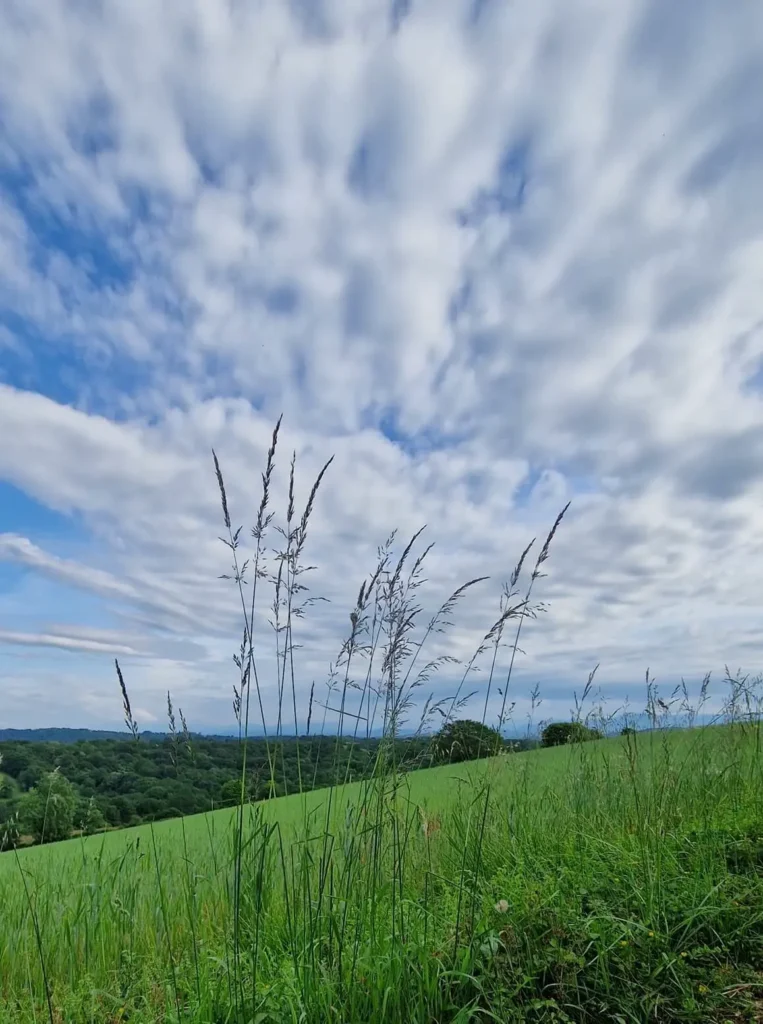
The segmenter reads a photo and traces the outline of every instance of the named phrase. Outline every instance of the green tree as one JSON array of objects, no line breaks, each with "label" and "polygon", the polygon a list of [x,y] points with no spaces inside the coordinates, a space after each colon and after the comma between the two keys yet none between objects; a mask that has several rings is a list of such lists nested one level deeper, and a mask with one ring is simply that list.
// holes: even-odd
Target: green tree
[{"label": "green tree", "polygon": [[[3,849],[3,835],[7,831],[7,827],[14,817],[18,808],[21,794],[18,786],[13,778],[0,772],[0,850]],[[2,766],[2,755],[0,755],[0,766]]]},{"label": "green tree", "polygon": [[[17,785],[11,777],[0,772],[0,800],[7,800],[17,793],[18,789]],[[2,759],[0,755],[0,767],[2,764]]]},{"label": "green tree", "polygon": [[226,781],[223,785],[221,791],[222,802],[224,806],[234,806],[240,804],[241,790],[241,780],[236,778]]},{"label": "green tree", "polygon": [[3,762],[3,771],[14,778],[18,778],[24,770],[28,769],[33,761],[33,757],[28,748],[21,744],[6,744],[2,754]]},{"label": "green tree", "polygon": [[478,759],[477,758],[495,756],[504,746],[503,739],[499,731],[476,721],[464,719],[450,722],[434,737],[432,749],[434,760],[438,763],[452,763]]},{"label": "green tree", "polygon": [[77,800],[75,790],[69,781],[57,770],[46,774],[37,786],[23,796],[20,807],[20,815],[23,829],[31,834],[38,843],[56,841],[68,838],[72,831]]},{"label": "green tree", "polygon": [[587,741],[602,738],[602,734],[599,730],[591,728],[578,721],[549,723],[542,733],[541,738],[543,747],[549,747]]},{"label": "green tree", "polygon": [[91,835],[106,827],[106,822],[100,808],[92,797],[80,805],[77,817],[77,822],[81,828],[84,835]]}]

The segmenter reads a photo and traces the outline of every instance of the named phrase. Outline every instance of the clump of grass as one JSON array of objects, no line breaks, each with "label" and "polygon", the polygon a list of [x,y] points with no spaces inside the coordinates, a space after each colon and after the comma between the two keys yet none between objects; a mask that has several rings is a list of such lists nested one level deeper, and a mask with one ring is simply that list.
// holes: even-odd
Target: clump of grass
[{"label": "clump of grass", "polygon": [[[401,739],[453,721],[476,696],[486,725],[493,695],[500,697],[497,726],[505,730],[513,708],[512,679],[525,623],[546,609],[534,596],[567,506],[552,524],[522,591],[519,586],[533,543],[524,549],[501,590],[495,617],[462,664],[438,648],[460,608],[487,579],[470,578],[425,619],[423,591],[428,547],[420,530],[400,547],[394,534],[379,548],[376,564],[361,585],[322,694],[311,682],[306,730],[311,742],[331,745],[335,786],[314,791],[304,737],[299,738],[300,629],[313,603],[306,554],[312,516],[332,460],[323,465],[300,512],[296,506],[296,458],[292,455],[283,521],[273,509],[272,481],[280,435],[280,419],[272,433],[247,557],[242,526],[235,526],[221,461],[212,453],[231,568],[225,575],[238,595],[242,618],[233,701],[241,754],[241,796],[236,808],[79,842],[15,853],[18,876],[0,859],[0,1002],[9,1024],[27,1024],[45,1012],[51,1020],[252,1024],[286,1020],[325,1021],[677,1021],[752,1020],[763,996],[763,786],[761,750],[761,681],[727,673],[728,696],[717,725],[697,727],[698,715],[709,701],[709,676],[694,702],[687,684],[665,696],[646,673],[646,731],[612,735],[635,717],[608,710],[592,671],[572,711],[573,718],[610,734],[607,740],[434,768],[407,759]],[[300,756],[295,790],[280,800],[247,803],[247,748],[253,713],[265,738],[271,792],[285,742],[295,742]],[[188,724],[166,695],[173,770],[182,777],[184,758],[195,756]],[[380,729],[382,740],[365,776],[351,781],[351,743]],[[127,729],[140,742],[125,680],[116,664]],[[453,691],[440,697],[433,684],[446,673]],[[531,695],[530,730],[542,698],[537,687]],[[481,688],[475,681],[484,662],[488,667]]]}]

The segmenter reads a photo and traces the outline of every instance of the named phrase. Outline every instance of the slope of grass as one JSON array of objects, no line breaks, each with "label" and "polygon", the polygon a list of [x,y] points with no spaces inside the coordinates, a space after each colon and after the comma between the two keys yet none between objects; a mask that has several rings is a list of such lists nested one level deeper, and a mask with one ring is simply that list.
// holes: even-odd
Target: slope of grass
[{"label": "slope of grass", "polygon": [[[276,716],[275,739],[298,726],[296,655],[307,598],[303,560],[311,512],[328,462],[314,483],[301,516],[296,513],[293,458],[284,523],[273,528],[270,491],[280,420],[269,448],[249,558],[241,552],[242,532],[232,522],[220,464],[214,459],[233,581],[244,621],[233,707],[241,737],[241,809],[0,856],[0,1024],[103,1024],[107,1022],[202,1024],[355,1024],[464,1024],[469,1021],[635,1022],[759,1020],[763,995],[763,769],[759,681],[733,680],[724,728],[651,733],[409,774],[401,773],[394,744],[413,709],[420,709],[419,735],[436,716],[449,725],[479,691],[484,725],[492,699],[500,730],[510,715],[511,676],[524,625],[542,606],[531,603],[564,509],[538,552],[522,597],[518,586],[531,545],[525,549],[502,589],[496,617],[457,671],[450,655],[421,652],[449,626],[457,606],[482,579],[472,579],[450,594],[421,631],[419,594],[427,552],[413,556],[418,533],[396,558],[393,537],[380,548],[377,566],[360,588],[346,637],[328,676],[321,736],[329,713],[338,716],[337,736],[383,734],[369,778],[352,786],[337,743],[332,788],[246,807],[249,715]],[[275,676],[263,692],[260,629],[264,622],[275,644]],[[420,690],[446,664],[456,676],[452,695],[436,700]],[[647,715],[654,726],[672,707],[648,680]],[[190,737],[180,708],[181,735],[168,694],[168,716],[177,771],[177,743]],[[117,664],[126,724],[138,741],[127,685]],[[707,699],[707,678],[694,709],[685,688],[682,710],[692,722]],[[575,710],[578,722],[591,691],[593,673]],[[467,693],[477,667],[486,667],[479,690]],[[267,537],[272,527],[280,539],[275,557]],[[271,793],[277,764],[268,752]],[[316,709],[311,690],[306,721]],[[304,786],[297,747],[297,777]]]},{"label": "slope of grass", "polygon": [[234,963],[235,812],[226,811],[3,855],[0,859],[0,988],[6,999],[3,1020],[27,1022],[46,1012],[44,968],[54,1013],[63,1021],[201,1021],[690,1020],[752,1019],[763,959],[763,793],[758,730],[736,727],[644,735],[411,773],[398,786],[360,784],[267,802],[246,814],[239,941],[246,958]]},{"label": "slope of grass", "polygon": [[[559,746],[479,761],[422,769],[404,776],[401,783],[406,802],[438,814],[453,804],[462,790],[475,790],[489,778],[494,800],[516,788],[520,779],[530,787],[527,794],[537,797],[545,787],[553,787],[565,778],[577,754],[575,747]],[[184,833],[189,852],[208,851],[210,833],[219,838],[227,836],[237,817],[238,808],[227,808],[211,812],[134,827],[24,850],[21,863],[29,870],[34,863],[50,861],[58,866],[69,857],[81,861],[82,854],[120,856],[136,842],[157,841],[160,847],[176,848]],[[335,822],[342,815],[347,804],[357,803],[365,787],[362,782],[332,787],[330,798],[328,788],[282,797],[258,804],[258,813],[264,821],[277,824],[284,835],[291,834],[303,824],[305,817],[324,811],[330,799]],[[701,743],[704,755],[716,759],[721,758],[728,743],[728,726],[693,730],[675,729],[658,736],[643,732],[634,738],[651,758],[656,748],[663,749],[667,743],[674,758],[684,758]],[[623,770],[628,746],[622,737],[601,740],[586,749],[595,752],[609,764]],[[18,870],[9,857],[0,857],[0,874]]]}]

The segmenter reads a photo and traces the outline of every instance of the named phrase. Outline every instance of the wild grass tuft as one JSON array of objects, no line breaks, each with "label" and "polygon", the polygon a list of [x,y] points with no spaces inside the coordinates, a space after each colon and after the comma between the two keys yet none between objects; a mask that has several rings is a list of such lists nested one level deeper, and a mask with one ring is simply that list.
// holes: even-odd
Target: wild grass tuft
[{"label": "wild grass tuft", "polygon": [[[436,749],[415,757],[410,739],[454,722],[472,700],[505,733],[514,707],[513,677],[526,622],[546,609],[535,594],[567,507],[555,519],[529,572],[530,542],[510,571],[493,616],[462,663],[441,646],[461,607],[487,579],[468,579],[426,617],[425,571],[430,550],[420,530],[400,546],[395,533],[379,547],[376,563],[362,582],[324,685],[310,681],[305,733],[300,735],[303,623],[319,597],[308,589],[310,521],[331,471],[330,458],[313,482],[303,509],[296,508],[297,461],[292,454],[283,517],[276,515],[272,484],[279,443],[280,419],[270,441],[248,554],[243,527],[235,525],[220,458],[212,454],[231,569],[223,575],[235,590],[242,617],[232,704],[241,754],[240,799],[235,809],[0,856],[0,1021],[15,1024],[37,1021],[226,1024],[388,1021],[403,1024],[479,1021],[620,1022],[757,1020],[763,1005],[763,776],[760,679],[727,672],[725,702],[713,725],[697,725],[711,700],[709,676],[694,697],[688,683],[665,695],[646,672],[646,730],[628,708],[608,709],[593,670],[571,709],[574,721],[600,729],[608,739],[428,768]],[[286,743],[296,744],[298,770],[281,799],[250,802],[249,739],[253,726],[266,738],[269,793],[275,794]],[[179,775],[195,753],[186,718],[166,694],[173,771]],[[382,740],[364,777],[352,775],[352,742],[379,732]],[[331,750],[334,787],[315,790],[314,745]],[[126,681],[116,665],[127,730],[140,743]],[[541,693],[532,691],[527,731],[535,730]]]}]

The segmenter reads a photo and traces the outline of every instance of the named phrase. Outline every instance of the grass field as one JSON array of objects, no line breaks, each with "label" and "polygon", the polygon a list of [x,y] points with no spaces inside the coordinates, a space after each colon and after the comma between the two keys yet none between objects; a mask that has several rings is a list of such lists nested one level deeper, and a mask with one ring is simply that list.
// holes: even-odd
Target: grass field
[{"label": "grass field", "polygon": [[[524,622],[539,609],[530,602],[564,509],[544,540],[522,598],[516,589],[531,545],[525,549],[503,589],[495,620],[457,671],[453,657],[420,653],[447,628],[478,578],[459,587],[419,631],[423,555],[412,555],[418,535],[395,557],[392,536],[359,592],[348,635],[329,674],[327,706],[339,709],[339,734],[349,728],[384,733],[374,767],[366,781],[201,816],[0,855],[0,1024],[158,1024],[329,1024],[464,1024],[468,1022],[749,1022],[763,1019],[763,774],[760,680],[732,679],[721,727],[675,731],[664,727],[674,698],[663,700],[647,678],[648,732],[406,773],[394,759],[401,726],[420,707],[419,730],[460,717],[475,666],[486,665],[478,695],[484,724],[491,699],[500,698],[497,728],[506,727],[512,671]],[[239,553],[241,531],[232,526],[221,469],[215,460],[227,541],[244,622],[233,708],[242,734],[242,799],[247,789],[246,734],[259,706],[265,728],[257,602],[271,610],[277,670],[266,700],[277,694],[278,737],[291,713],[298,732],[296,658],[305,588],[302,561],[310,516],[322,471],[299,518],[294,511],[293,463],[281,550],[274,558],[266,540],[277,425],[269,450],[249,560]],[[431,704],[420,689],[445,665],[456,678],[452,695]],[[685,690],[680,710],[692,723],[708,697],[705,681],[694,709]],[[127,726],[137,739],[128,690],[117,664]],[[574,713],[580,724],[592,676]],[[179,740],[168,694],[170,738]],[[348,778],[337,754],[335,780]],[[272,603],[260,592],[269,583]]]},{"label": "grass field", "polygon": [[[3,1021],[118,1021],[266,1021],[757,1020],[763,1003],[763,790],[759,727],[736,725],[713,729],[651,733],[414,772],[406,777],[276,800],[247,809],[240,823],[236,811],[224,811],[0,856],[0,981]],[[238,825],[245,830],[240,891],[235,872]]]}]

